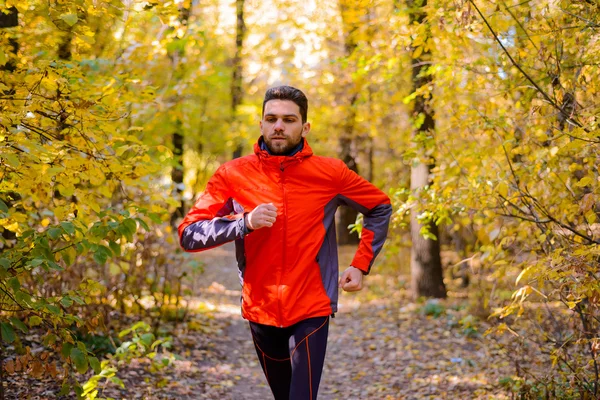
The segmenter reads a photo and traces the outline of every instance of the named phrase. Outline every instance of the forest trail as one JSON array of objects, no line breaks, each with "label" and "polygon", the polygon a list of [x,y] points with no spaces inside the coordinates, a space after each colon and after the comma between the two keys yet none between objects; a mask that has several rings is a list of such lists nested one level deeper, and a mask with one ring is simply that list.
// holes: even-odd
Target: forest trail
[{"label": "forest trail", "polygon": [[[340,301],[340,310],[331,321],[326,361],[318,398],[322,400],[351,399],[499,399],[508,398],[498,386],[498,378],[511,371],[505,355],[479,335],[464,335],[464,324],[458,324],[459,312],[452,310],[450,305],[438,307],[442,315],[436,318],[418,311],[424,306],[410,303],[403,288],[405,277],[391,275],[375,268],[366,281],[367,287],[359,294],[342,293]],[[199,276],[198,306],[212,310],[214,329],[191,331],[177,340],[187,348],[173,350],[180,351],[184,360],[176,362],[170,381],[165,387],[151,396],[157,398],[255,400],[272,398],[256,357],[247,322],[241,318],[239,307],[240,287],[232,244],[194,255],[204,263],[204,273]],[[352,254],[352,248],[340,249],[341,262],[348,262]]]},{"label": "forest trail", "polygon": [[[487,336],[480,335],[485,327],[464,320],[470,318],[465,310],[466,300],[450,296],[448,300],[418,304],[410,302],[405,287],[409,277],[400,275],[389,268],[375,266],[365,281],[366,287],[357,294],[341,293],[339,311],[331,321],[327,355],[318,400],[391,399],[508,399],[506,392],[498,383],[501,378],[511,376],[514,370],[506,354]],[[129,365],[119,365],[118,377],[125,383],[123,389],[113,384],[100,385],[98,398],[130,399],[217,400],[267,400],[272,398],[256,356],[247,322],[240,315],[240,289],[233,244],[191,255],[204,264],[204,272],[198,276],[190,305],[190,315],[185,323],[163,323],[173,340],[173,347],[169,350],[178,357],[164,370],[151,372],[149,359],[135,359]],[[16,376],[8,382],[8,399],[72,399],[58,396],[60,381],[21,380]],[[354,248],[340,248],[341,266],[350,261]]]}]

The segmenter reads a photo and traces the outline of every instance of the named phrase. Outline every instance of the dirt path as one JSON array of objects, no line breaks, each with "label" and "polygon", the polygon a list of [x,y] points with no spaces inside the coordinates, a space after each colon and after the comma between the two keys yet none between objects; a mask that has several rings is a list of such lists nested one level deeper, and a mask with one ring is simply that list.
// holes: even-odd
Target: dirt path
[{"label": "dirt path", "polygon": [[[497,349],[478,335],[465,335],[465,324],[460,322],[460,308],[450,303],[431,303],[441,311],[438,317],[420,312],[423,306],[408,302],[402,283],[403,277],[373,273],[368,279],[366,289],[358,295],[343,293],[340,299],[340,311],[331,322],[328,349],[319,396],[319,400],[354,399],[465,399],[507,398],[497,384],[499,374],[510,374],[506,357]],[[201,362],[194,380],[203,380],[202,390],[188,398],[247,400],[271,399],[270,391],[257,361],[247,323],[241,318],[239,308],[240,288],[232,244],[197,255],[205,265],[205,272],[199,277],[202,284],[198,294],[198,301],[213,308],[214,320],[222,326],[221,330],[208,335],[201,333],[192,334],[191,341],[197,343],[210,339],[209,351]],[[341,249],[341,261],[348,260],[352,254],[352,249]]]}]

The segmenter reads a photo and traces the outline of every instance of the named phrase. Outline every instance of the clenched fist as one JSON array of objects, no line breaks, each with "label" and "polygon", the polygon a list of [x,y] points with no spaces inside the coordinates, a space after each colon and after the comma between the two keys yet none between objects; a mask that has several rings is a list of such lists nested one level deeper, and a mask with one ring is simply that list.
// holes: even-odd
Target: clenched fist
[{"label": "clenched fist", "polygon": [[249,229],[254,230],[259,229],[265,227],[272,227],[276,220],[277,216],[277,208],[271,203],[264,203],[259,205],[247,215],[247,225]]},{"label": "clenched fist", "polygon": [[362,271],[355,267],[351,266],[345,270],[339,280],[339,287],[348,292],[353,292],[362,290],[363,279],[363,275]]}]

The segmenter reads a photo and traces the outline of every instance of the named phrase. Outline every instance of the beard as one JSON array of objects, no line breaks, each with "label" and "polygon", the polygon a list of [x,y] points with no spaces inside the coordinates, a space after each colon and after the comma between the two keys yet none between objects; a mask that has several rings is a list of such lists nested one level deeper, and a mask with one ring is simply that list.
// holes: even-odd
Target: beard
[{"label": "beard", "polygon": [[275,135],[268,138],[264,136],[264,141],[270,152],[274,155],[287,155],[295,148],[300,144],[303,138],[301,136],[296,140],[288,136],[281,135],[276,137]]}]

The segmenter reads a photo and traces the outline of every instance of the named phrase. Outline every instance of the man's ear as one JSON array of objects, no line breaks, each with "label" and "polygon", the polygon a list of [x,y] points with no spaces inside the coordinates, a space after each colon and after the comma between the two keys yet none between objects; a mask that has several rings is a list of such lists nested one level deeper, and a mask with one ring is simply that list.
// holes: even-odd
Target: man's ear
[{"label": "man's ear", "polygon": [[306,137],[306,136],[309,132],[311,127],[309,122],[306,122],[303,126],[302,137]]}]

